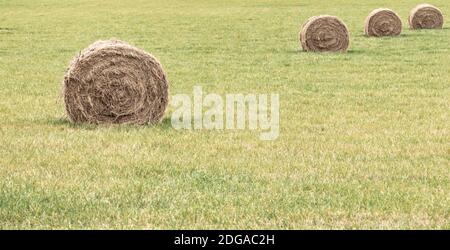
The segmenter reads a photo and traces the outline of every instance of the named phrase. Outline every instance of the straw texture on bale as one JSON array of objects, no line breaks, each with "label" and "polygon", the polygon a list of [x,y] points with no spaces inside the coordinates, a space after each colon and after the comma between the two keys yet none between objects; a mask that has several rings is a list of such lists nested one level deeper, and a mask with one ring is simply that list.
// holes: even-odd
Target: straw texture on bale
[{"label": "straw texture on bale", "polygon": [[109,40],[105,41],[97,41],[84,50],[72,60],[65,74],[63,86],[63,92],[66,111],[71,121],[77,123],[85,122],[98,124],[103,123],[152,124],[160,121],[165,111],[168,101],[168,81],[160,63],[156,58],[144,51],[119,40]]},{"label": "straw texture on bale", "polygon": [[393,10],[383,8],[379,8],[372,11],[366,19],[365,24],[365,32],[366,36],[374,37],[391,36],[397,36],[401,34],[402,28],[402,23],[400,18]]},{"label": "straw texture on bale", "polygon": [[323,15],[319,16],[311,17],[304,25],[300,33],[300,40],[302,48],[306,51],[317,52],[346,52],[349,46],[349,33],[346,25],[340,20],[334,16]]},{"label": "straw texture on bale", "polygon": [[441,11],[436,7],[432,5],[428,4],[421,4],[411,10],[409,18],[409,24],[411,29],[441,29],[443,26],[444,19]]}]

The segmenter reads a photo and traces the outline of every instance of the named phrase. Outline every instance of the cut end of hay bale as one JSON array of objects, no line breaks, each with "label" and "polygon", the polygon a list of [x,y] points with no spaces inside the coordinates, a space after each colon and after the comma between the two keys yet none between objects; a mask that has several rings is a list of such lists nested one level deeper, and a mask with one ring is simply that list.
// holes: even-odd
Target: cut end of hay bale
[{"label": "cut end of hay bale", "polygon": [[441,29],[443,26],[444,19],[441,11],[436,7],[432,5],[428,4],[420,4],[411,10],[409,18],[409,24],[411,29]]},{"label": "cut end of hay bale", "polygon": [[364,29],[366,36],[374,37],[391,36],[397,36],[401,34],[402,28],[402,23],[400,17],[393,11],[389,9],[383,8],[373,10],[366,19],[365,24],[365,29]]},{"label": "cut end of hay bale", "polygon": [[334,16],[324,15],[319,16],[311,17],[304,25],[300,33],[300,42],[302,47],[304,51],[319,52],[346,52],[349,46],[349,33],[346,25],[338,18]]},{"label": "cut end of hay bale", "polygon": [[104,41],[97,41],[84,50],[72,60],[65,74],[63,86],[63,92],[66,110],[71,122],[80,123],[84,122],[97,124],[102,123],[153,124],[159,122],[163,116],[168,102],[168,81],[160,63],[157,59],[148,53],[119,40],[108,40]]}]

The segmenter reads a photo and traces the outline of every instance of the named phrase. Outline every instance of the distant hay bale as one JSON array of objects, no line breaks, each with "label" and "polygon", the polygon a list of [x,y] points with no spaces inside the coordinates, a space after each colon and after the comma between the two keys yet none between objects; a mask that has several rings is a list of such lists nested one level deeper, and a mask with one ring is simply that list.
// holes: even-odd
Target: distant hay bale
[{"label": "distant hay bale", "polygon": [[105,41],[97,41],[84,50],[71,61],[64,78],[64,88],[63,92],[66,110],[71,121],[77,123],[83,122],[92,123],[109,123],[152,124],[160,121],[165,111],[168,101],[168,81],[160,63],[156,58],[144,51],[119,40],[109,40]]},{"label": "distant hay bale", "polygon": [[409,18],[409,24],[411,29],[441,29],[443,26],[444,19],[441,11],[436,7],[432,5],[428,4],[420,4],[411,10]]},{"label": "distant hay bale", "polygon": [[397,36],[401,34],[402,28],[402,23],[400,18],[393,10],[383,8],[379,8],[372,11],[366,19],[365,24],[365,35],[372,37],[393,36]]},{"label": "distant hay bale", "polygon": [[317,52],[346,52],[349,46],[349,33],[347,28],[345,24],[340,20],[337,17],[325,15],[311,17],[304,25],[300,33],[300,40],[302,48],[306,51]]}]

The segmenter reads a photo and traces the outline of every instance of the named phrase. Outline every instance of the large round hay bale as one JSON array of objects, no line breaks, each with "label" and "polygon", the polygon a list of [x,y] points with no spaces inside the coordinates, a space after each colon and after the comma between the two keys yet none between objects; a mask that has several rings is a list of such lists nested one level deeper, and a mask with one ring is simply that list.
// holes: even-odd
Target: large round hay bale
[{"label": "large round hay bale", "polygon": [[372,37],[393,36],[397,36],[401,34],[402,28],[402,23],[400,17],[393,11],[389,9],[383,8],[373,10],[366,19],[365,24],[365,34]]},{"label": "large round hay bale", "polygon": [[411,29],[441,29],[443,26],[444,19],[441,11],[436,7],[432,5],[428,4],[420,4],[411,10],[409,18],[409,24]]},{"label": "large round hay bale", "polygon": [[160,63],[156,58],[144,51],[134,47],[122,41],[113,40],[95,42],[73,59],[64,77],[64,88],[63,92],[66,110],[71,121],[77,123],[83,122],[94,123],[119,123],[142,124],[152,124],[160,121],[165,111],[168,101],[168,81]]},{"label": "large round hay bale", "polygon": [[341,20],[334,16],[324,15],[319,16],[311,17],[304,25],[300,33],[300,40],[302,48],[306,51],[319,52],[346,52],[349,46],[349,34],[348,30],[346,26]]}]

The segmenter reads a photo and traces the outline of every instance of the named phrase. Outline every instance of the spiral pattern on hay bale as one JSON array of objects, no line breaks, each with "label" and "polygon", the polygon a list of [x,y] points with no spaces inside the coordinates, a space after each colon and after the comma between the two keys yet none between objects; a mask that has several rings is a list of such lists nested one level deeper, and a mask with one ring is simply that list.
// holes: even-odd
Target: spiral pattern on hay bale
[{"label": "spiral pattern on hay bale", "polygon": [[389,9],[383,8],[373,10],[366,19],[365,24],[365,35],[372,37],[393,36],[397,36],[401,34],[402,28],[402,23],[400,17],[393,11]]},{"label": "spiral pattern on hay bale", "polygon": [[302,48],[306,51],[317,52],[346,52],[349,46],[349,33],[346,25],[338,18],[334,16],[324,15],[319,16],[311,17],[304,25],[300,33],[300,40]]},{"label": "spiral pattern on hay bale", "polygon": [[443,26],[444,19],[441,11],[436,7],[432,5],[428,4],[420,4],[411,10],[409,18],[409,24],[411,29],[441,29]]},{"label": "spiral pattern on hay bale", "polygon": [[63,92],[66,111],[71,121],[77,123],[85,122],[98,124],[103,123],[151,124],[159,122],[163,116],[168,102],[168,81],[160,63],[157,59],[148,53],[119,40],[109,40],[105,41],[97,41],[84,50],[72,60],[65,74],[63,86]]}]

